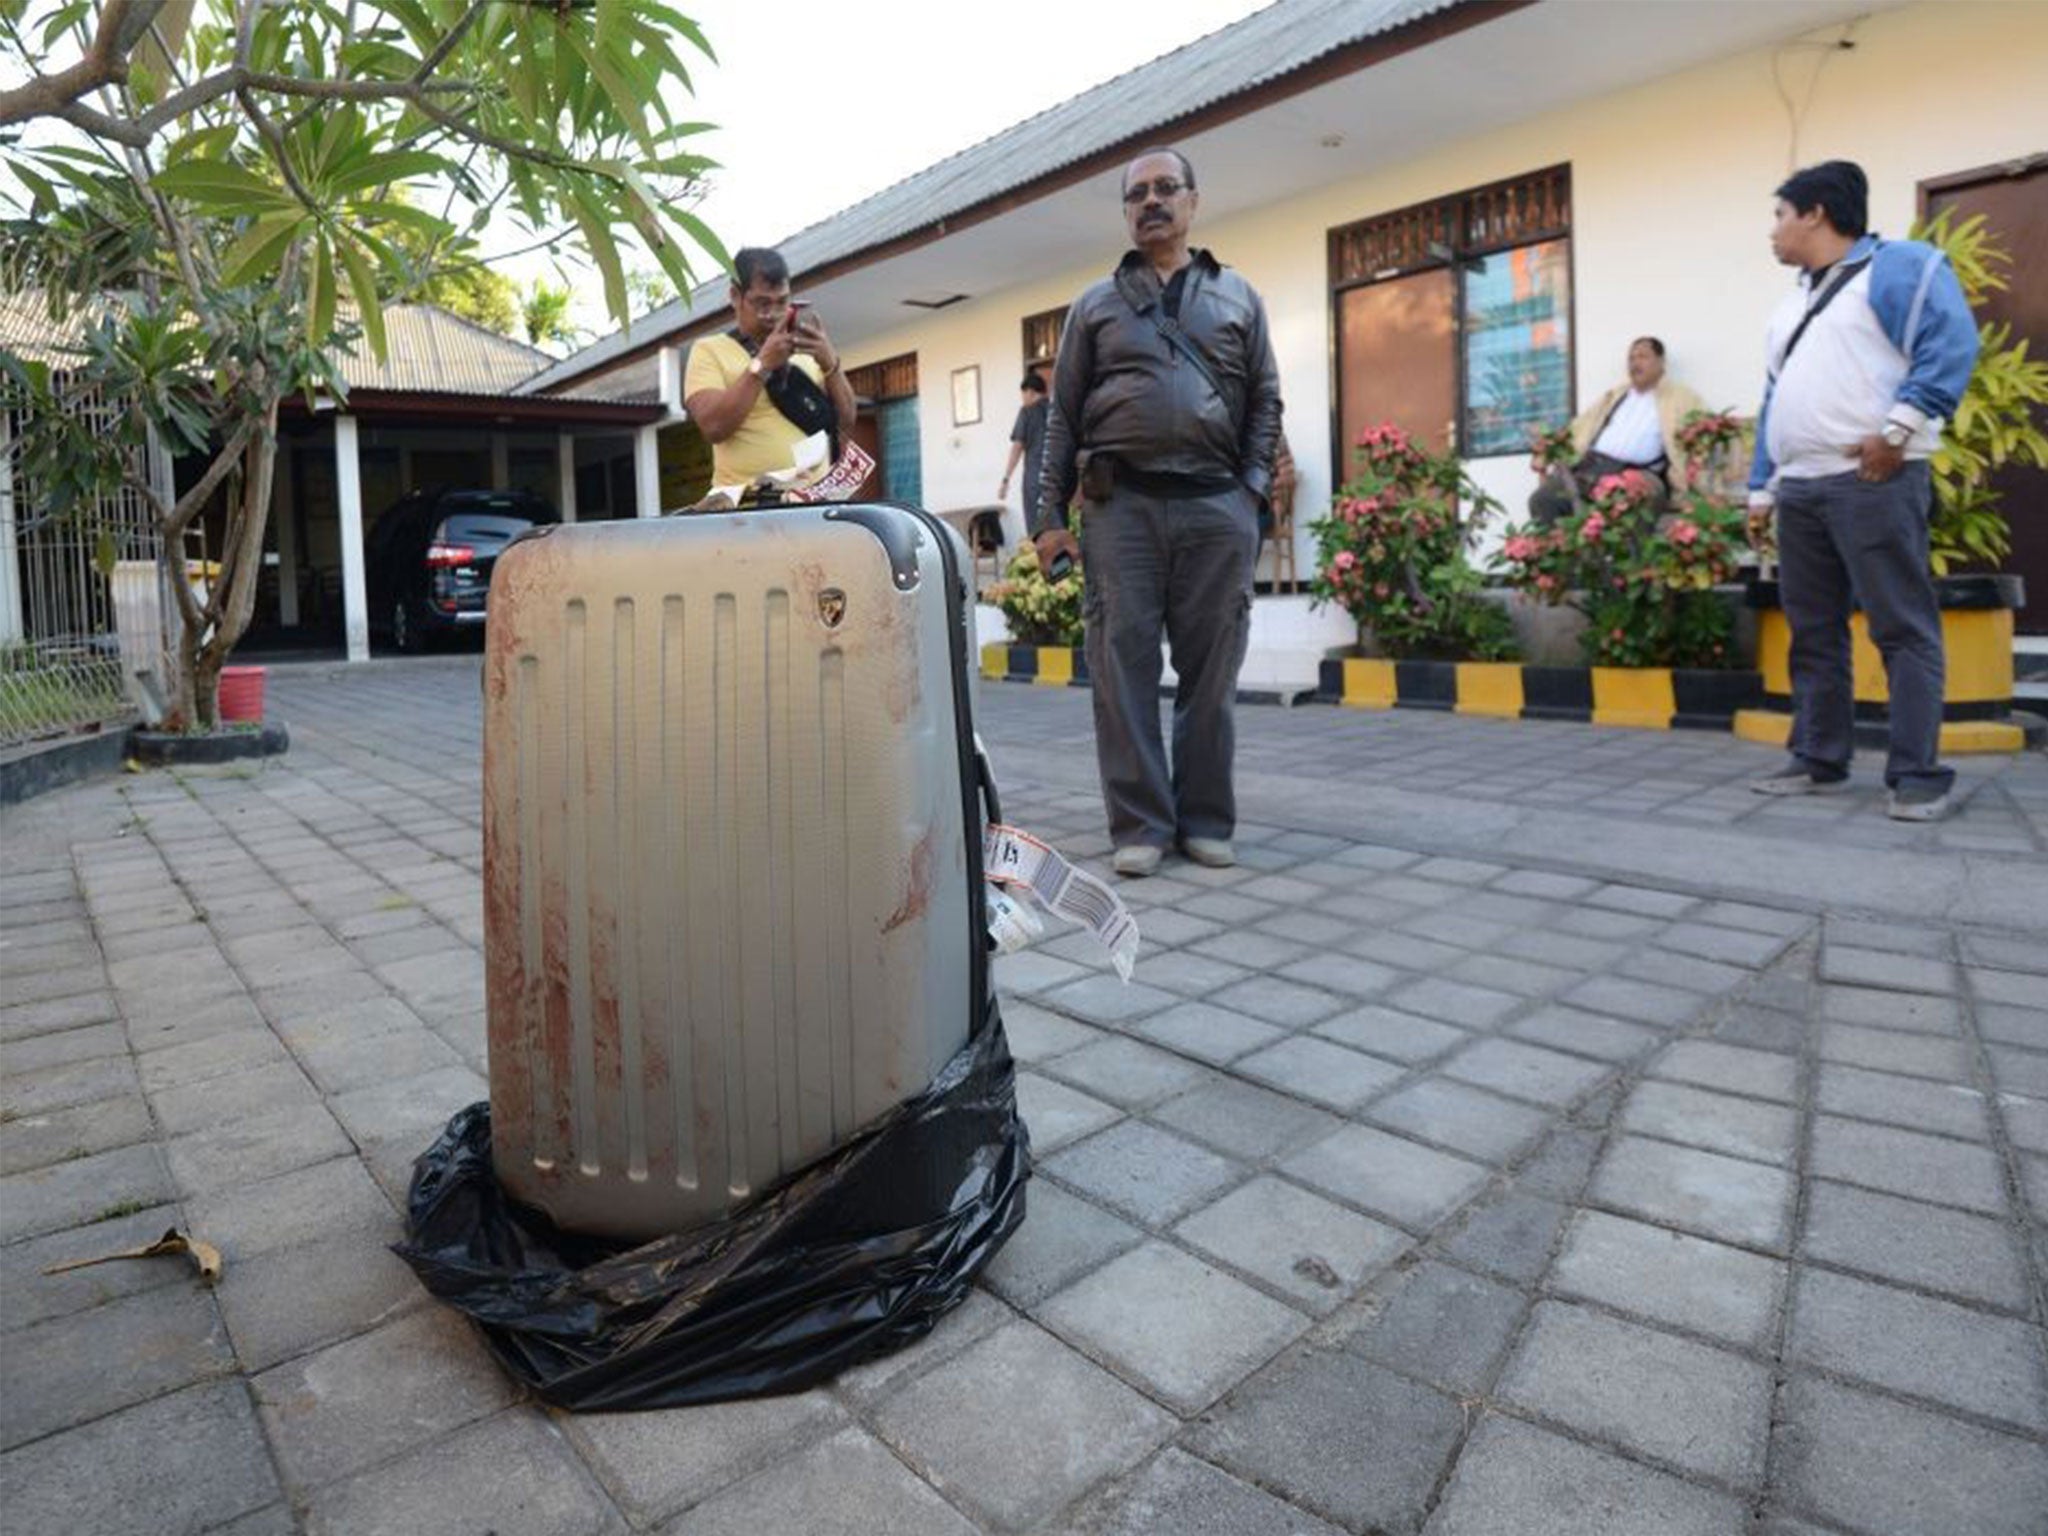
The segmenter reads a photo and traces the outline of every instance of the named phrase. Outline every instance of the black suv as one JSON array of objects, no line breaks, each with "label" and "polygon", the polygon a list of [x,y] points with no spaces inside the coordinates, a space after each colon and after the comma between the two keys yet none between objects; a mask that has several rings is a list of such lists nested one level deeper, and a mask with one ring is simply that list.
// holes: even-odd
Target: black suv
[{"label": "black suv", "polygon": [[557,522],[555,510],[541,498],[519,491],[446,490],[412,492],[387,509],[372,525],[366,541],[366,573],[372,625],[402,651],[417,651],[435,638],[464,631],[480,632],[485,620],[488,588],[496,557],[512,539],[537,524]]}]

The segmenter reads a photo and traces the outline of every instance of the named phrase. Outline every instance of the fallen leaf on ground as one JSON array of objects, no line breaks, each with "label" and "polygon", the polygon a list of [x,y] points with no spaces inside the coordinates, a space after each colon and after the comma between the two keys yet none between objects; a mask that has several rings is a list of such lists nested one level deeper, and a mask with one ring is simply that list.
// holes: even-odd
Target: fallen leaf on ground
[{"label": "fallen leaf on ground", "polygon": [[42,1274],[51,1275],[110,1262],[167,1256],[185,1255],[190,1258],[204,1283],[211,1285],[219,1280],[222,1269],[222,1260],[218,1249],[202,1240],[190,1237],[174,1228],[155,1241],[139,1247],[94,1257],[72,1260],[45,1268]]}]

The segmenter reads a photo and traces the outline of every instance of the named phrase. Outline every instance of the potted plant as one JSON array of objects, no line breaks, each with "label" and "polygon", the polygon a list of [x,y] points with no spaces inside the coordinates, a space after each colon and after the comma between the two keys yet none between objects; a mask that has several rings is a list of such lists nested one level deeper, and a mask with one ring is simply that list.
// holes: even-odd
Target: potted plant
[{"label": "potted plant", "polygon": [[1081,647],[1084,639],[1083,576],[1079,562],[1058,581],[1049,580],[1040,564],[1035,545],[1027,539],[1005,568],[1002,579],[987,589],[984,598],[1002,612],[1011,638],[1008,646],[990,646],[985,653],[984,675],[1048,682],[1084,681],[1087,675]]},{"label": "potted plant", "polygon": [[[1317,568],[1309,587],[1317,606],[1334,603],[1350,615],[1358,627],[1360,656],[1369,642],[1404,673],[1400,702],[1451,707],[1458,698],[1451,665],[1460,661],[1503,662],[1517,654],[1512,622],[1502,608],[1484,595],[1484,578],[1468,557],[1483,523],[1501,507],[1473,482],[1454,453],[1432,454],[1391,422],[1364,429],[1354,446],[1358,469],[1333,497],[1330,514],[1309,526],[1317,548]],[[1391,694],[1392,668],[1384,671],[1382,687]]]}]

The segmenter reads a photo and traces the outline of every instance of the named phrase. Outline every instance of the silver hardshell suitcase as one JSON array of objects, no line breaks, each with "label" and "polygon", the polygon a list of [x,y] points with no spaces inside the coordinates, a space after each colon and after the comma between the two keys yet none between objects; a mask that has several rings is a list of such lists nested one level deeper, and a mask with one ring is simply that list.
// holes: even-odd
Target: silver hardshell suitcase
[{"label": "silver hardshell suitcase", "polygon": [[489,600],[484,747],[484,882],[493,1157],[504,1188],[572,1230],[632,1238],[678,1232],[722,1215],[828,1151],[928,1084],[978,1024],[987,985],[966,550],[941,521],[903,506],[851,504],[550,527],[515,542],[497,562]]}]

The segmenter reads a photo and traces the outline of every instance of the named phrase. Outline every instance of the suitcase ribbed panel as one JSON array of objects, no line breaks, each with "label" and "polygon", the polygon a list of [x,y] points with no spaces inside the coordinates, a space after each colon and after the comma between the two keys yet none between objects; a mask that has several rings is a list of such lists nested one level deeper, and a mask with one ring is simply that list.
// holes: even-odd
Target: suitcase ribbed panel
[{"label": "suitcase ribbed panel", "polygon": [[[486,726],[486,913],[495,1158],[506,1186],[570,1227],[632,1235],[676,1230],[715,1216],[818,1157],[924,1085],[968,1033],[968,899],[946,609],[936,568],[910,593],[896,591],[874,535],[806,516],[710,561],[690,549],[714,530],[674,523],[560,531],[510,551],[494,577]],[[844,627],[820,623],[820,586],[844,589]]]}]

